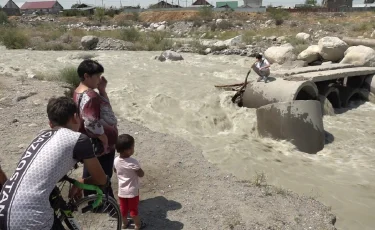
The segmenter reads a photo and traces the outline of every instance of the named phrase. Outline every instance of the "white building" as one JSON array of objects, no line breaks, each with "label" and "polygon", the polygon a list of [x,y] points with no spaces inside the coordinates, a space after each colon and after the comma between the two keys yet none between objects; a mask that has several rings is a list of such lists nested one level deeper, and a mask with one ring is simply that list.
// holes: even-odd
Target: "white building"
[{"label": "white building", "polygon": [[257,8],[262,6],[262,0],[244,0],[244,6],[246,7],[250,7]]}]

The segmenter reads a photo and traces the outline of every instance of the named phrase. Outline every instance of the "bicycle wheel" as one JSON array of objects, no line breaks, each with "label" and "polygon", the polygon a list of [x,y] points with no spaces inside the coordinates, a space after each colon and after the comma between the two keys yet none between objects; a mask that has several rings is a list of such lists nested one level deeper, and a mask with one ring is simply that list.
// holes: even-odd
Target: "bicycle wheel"
[{"label": "bicycle wheel", "polygon": [[110,230],[120,230],[122,223],[122,218],[121,214],[120,209],[116,200],[112,197],[108,197],[108,200],[105,195],[102,200],[102,204],[96,208],[87,212],[83,213],[82,209],[93,203],[97,199],[97,195],[91,195],[86,197],[85,197],[76,202],[76,205],[78,210],[73,213],[74,218],[77,223],[82,229],[87,230],[103,229]]}]

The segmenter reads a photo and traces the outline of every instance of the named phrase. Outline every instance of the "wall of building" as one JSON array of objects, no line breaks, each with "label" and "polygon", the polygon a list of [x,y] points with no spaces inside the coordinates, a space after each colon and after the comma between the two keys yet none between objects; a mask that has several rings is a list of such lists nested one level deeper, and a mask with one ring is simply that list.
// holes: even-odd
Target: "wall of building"
[{"label": "wall of building", "polygon": [[261,7],[262,5],[262,0],[244,0],[244,5],[250,7]]},{"label": "wall of building", "polygon": [[[191,10],[195,11],[199,11],[200,9],[200,7],[185,7],[181,8],[166,8],[148,9],[124,9],[124,12],[127,13],[138,12],[157,11],[191,11]],[[255,12],[266,12],[266,8],[264,7],[260,8],[237,8],[233,10],[236,12],[250,12],[248,13]],[[228,10],[225,8],[213,8],[211,9],[215,12],[222,12]]]},{"label": "wall of building", "polygon": [[353,6],[353,0],[327,0],[326,7],[331,8],[339,8],[344,6],[351,7]]},{"label": "wall of building", "polygon": [[14,9],[19,9],[19,7],[12,1],[8,1],[3,7],[3,8]]},{"label": "wall of building", "polygon": [[217,0],[216,5],[217,8],[227,5],[232,9],[238,8],[238,1],[218,1]]},{"label": "wall of building", "polygon": [[12,1],[8,1],[4,6],[2,10],[3,11],[9,16],[15,16],[20,15],[20,10],[18,6]]},{"label": "wall of building", "polygon": [[50,9],[49,13],[56,14],[58,14],[61,10],[62,12],[63,8],[60,4],[56,2],[52,9]]}]

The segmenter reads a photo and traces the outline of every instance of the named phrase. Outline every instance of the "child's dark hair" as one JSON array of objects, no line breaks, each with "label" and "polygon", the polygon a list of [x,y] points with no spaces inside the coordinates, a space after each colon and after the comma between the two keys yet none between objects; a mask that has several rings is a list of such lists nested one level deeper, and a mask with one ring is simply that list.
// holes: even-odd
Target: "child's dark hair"
[{"label": "child's dark hair", "polygon": [[89,59],[85,59],[87,60],[82,61],[78,67],[77,70],[78,75],[81,81],[84,81],[84,75],[85,73],[91,76],[92,75],[102,73],[104,73],[104,68],[101,64],[96,61]]},{"label": "child's dark hair", "polygon": [[134,139],[131,135],[127,134],[121,134],[123,135],[119,135],[117,140],[116,147],[117,152],[121,153],[122,152],[126,150],[131,149],[134,145]]},{"label": "child's dark hair", "polygon": [[257,57],[255,58],[259,60],[262,59],[262,55],[258,53],[258,55],[257,53],[255,57]]},{"label": "child's dark hair", "polygon": [[62,97],[54,98],[49,99],[47,106],[47,112],[48,118],[53,125],[64,126],[68,123],[69,119],[71,119],[77,111],[77,107],[74,101],[70,98],[63,96]]}]

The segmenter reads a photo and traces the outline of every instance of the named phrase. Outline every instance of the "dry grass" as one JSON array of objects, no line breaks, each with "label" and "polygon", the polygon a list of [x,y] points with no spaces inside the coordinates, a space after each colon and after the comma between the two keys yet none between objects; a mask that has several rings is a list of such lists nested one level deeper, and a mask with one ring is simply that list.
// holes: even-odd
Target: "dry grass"
[{"label": "dry grass", "polygon": [[266,179],[266,175],[263,172],[261,173],[256,172],[255,176],[254,177],[253,184],[258,187],[265,186],[267,185]]}]

